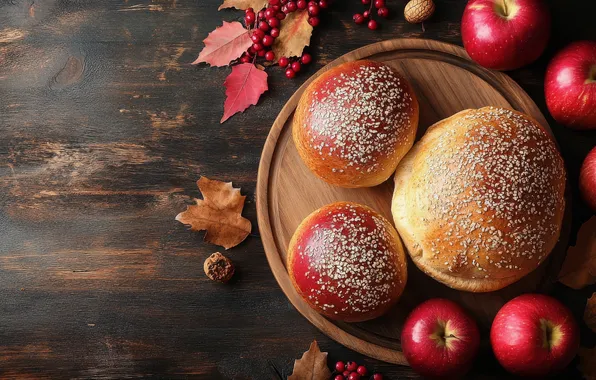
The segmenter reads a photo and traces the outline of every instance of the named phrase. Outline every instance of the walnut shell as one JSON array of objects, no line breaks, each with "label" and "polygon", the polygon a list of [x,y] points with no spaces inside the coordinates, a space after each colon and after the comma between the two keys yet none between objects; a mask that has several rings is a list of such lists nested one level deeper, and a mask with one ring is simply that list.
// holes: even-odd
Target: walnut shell
[{"label": "walnut shell", "polygon": [[435,3],[431,0],[411,0],[406,4],[404,12],[405,19],[410,23],[420,23],[426,20],[431,17],[435,10]]},{"label": "walnut shell", "polygon": [[220,282],[225,283],[229,281],[232,277],[234,273],[235,269],[233,264],[231,260],[223,255],[218,251],[207,258],[204,263],[204,270],[206,274],[211,280]]}]

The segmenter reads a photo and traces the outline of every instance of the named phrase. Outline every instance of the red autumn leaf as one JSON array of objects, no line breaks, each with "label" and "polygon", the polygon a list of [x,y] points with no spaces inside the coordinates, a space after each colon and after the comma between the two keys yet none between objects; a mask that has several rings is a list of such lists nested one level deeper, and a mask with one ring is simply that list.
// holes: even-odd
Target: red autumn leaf
[{"label": "red autumn leaf", "polygon": [[204,62],[214,66],[226,66],[232,61],[240,57],[252,44],[249,33],[240,22],[233,22],[229,23],[224,21],[223,26],[219,27],[212,31],[204,41],[205,46],[197,58],[192,64],[196,64]]},{"label": "red autumn leaf", "polygon": [[245,111],[251,105],[256,105],[261,95],[268,90],[267,80],[268,76],[264,71],[258,69],[255,65],[248,63],[233,66],[231,74],[225,80],[224,85],[226,88],[226,98],[224,106],[224,114],[220,123],[224,122],[236,113]]}]

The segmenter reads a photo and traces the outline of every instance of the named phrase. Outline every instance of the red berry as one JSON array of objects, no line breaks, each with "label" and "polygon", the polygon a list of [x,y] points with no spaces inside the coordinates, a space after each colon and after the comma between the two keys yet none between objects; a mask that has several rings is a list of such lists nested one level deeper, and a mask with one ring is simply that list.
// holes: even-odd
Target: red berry
[{"label": "red berry", "polygon": [[377,373],[373,375],[373,380],[383,380],[383,376],[381,374]]},{"label": "red berry", "polygon": [[296,2],[289,1],[286,6],[289,14],[297,10],[297,6]]},{"label": "red berry", "polygon": [[345,365],[342,361],[338,361],[335,366],[336,371],[341,372],[343,372],[345,369]]},{"label": "red berry", "polygon": [[276,38],[279,36],[280,32],[281,31],[277,28],[272,28],[270,32],[271,37]]},{"label": "red berry", "polygon": [[385,6],[385,0],[375,0],[374,3],[375,8],[380,8]]},{"label": "red berry", "polygon": [[246,25],[251,25],[255,22],[256,16],[254,12],[250,12],[252,13],[246,13],[245,18],[244,17]]},{"label": "red berry", "polygon": [[270,31],[269,30],[270,28],[266,21],[260,21],[259,24],[258,28],[264,32]]},{"label": "red berry", "polygon": [[265,18],[267,19],[271,18],[275,16],[277,12],[272,8],[267,8],[265,11]]},{"label": "red berry", "polygon": [[319,7],[323,9],[327,9],[329,7],[329,3],[328,0],[319,0],[319,4],[318,2]]},{"label": "red berry", "polygon": [[368,23],[368,27],[370,30],[374,30],[378,29],[379,26],[376,20],[370,20]]},{"label": "red berry", "polygon": [[319,5],[315,3],[308,6],[308,12],[310,16],[316,16],[319,14],[320,10]]},{"label": "red berry", "polygon": [[357,363],[352,361],[350,361],[346,363],[346,369],[351,372],[356,371],[358,367]]},{"label": "red berry", "polygon": [[260,19],[264,19],[265,17],[265,12],[262,10],[258,12],[258,18]]},{"label": "red berry", "polygon": [[260,41],[265,35],[265,31],[264,33],[263,31],[259,29],[256,29],[253,31],[253,35],[257,35]]},{"label": "red berry", "polygon": [[259,43],[262,39],[263,38],[256,34],[253,34],[251,37],[252,42],[255,43]]},{"label": "red berry", "polygon": [[269,0],[269,4],[273,6],[278,5],[280,4],[280,0]]},{"label": "red berry", "polygon": [[367,370],[366,367],[362,366],[359,366],[357,369],[357,373],[362,376],[365,376],[367,374]]},{"label": "red berry", "polygon": [[244,63],[250,63],[252,59],[252,57],[248,55],[243,55],[241,58],[241,62]]},{"label": "red berry", "polygon": [[298,9],[306,9],[307,7],[307,1],[305,0],[298,0],[296,3]]},{"label": "red berry", "polygon": [[312,60],[312,56],[310,54],[306,53],[304,53],[301,58],[301,62],[304,64],[309,64]]},{"label": "red berry", "polygon": [[247,51],[248,53],[252,55],[256,54],[256,51],[253,46],[250,46]]},{"label": "red berry", "polygon": [[347,379],[349,377],[350,373],[350,371],[347,371],[347,370],[343,372],[343,376]]},{"label": "red berry", "polygon": [[284,20],[286,16],[287,15],[283,12],[280,12],[276,14],[276,18],[278,18],[280,20]]},{"label": "red berry", "polygon": [[344,376],[340,375],[336,375],[334,378],[334,380],[345,380]]},{"label": "red berry", "polygon": [[389,9],[386,7],[382,7],[378,9],[378,14],[380,17],[387,18],[389,15]]},{"label": "red berry", "polygon": [[269,35],[265,35],[262,40],[262,44],[267,47],[273,45],[275,39],[271,36]]},{"label": "red berry", "polygon": [[268,25],[272,28],[278,28],[280,25],[280,20],[275,17],[272,17],[268,19],[267,20]]},{"label": "red berry", "polygon": [[365,18],[369,18],[370,14],[369,10],[367,10],[363,12],[363,17]]},{"label": "red berry", "polygon": [[317,17],[310,17],[308,20],[308,22],[311,26],[316,27],[320,24],[320,19]]},{"label": "red berry", "polygon": [[260,57],[264,57],[266,54],[266,50],[261,50],[257,52],[257,55]]},{"label": "red berry", "polygon": [[254,43],[253,46],[252,46],[254,50],[258,52],[264,49],[263,45],[260,43]]},{"label": "red berry", "polygon": [[370,4],[371,0],[361,0],[362,4],[366,4],[364,5]]},{"label": "red berry", "polygon": [[361,378],[361,377],[357,372],[353,372],[349,375],[348,380],[360,380]]},{"label": "red berry", "polygon": [[290,68],[288,68],[285,72],[285,76],[290,79],[295,78],[296,74],[295,71]]},{"label": "red berry", "polygon": [[292,70],[296,72],[299,72],[301,70],[301,66],[300,62],[296,61],[291,64],[291,66]]},{"label": "red berry", "polygon": [[365,21],[365,19],[363,15],[359,13],[355,14],[354,13],[353,20],[356,24],[363,24]]},{"label": "red berry", "polygon": [[245,10],[245,14],[252,13],[254,13],[254,9],[252,8],[248,8]]},{"label": "red berry", "polygon": [[267,51],[265,55],[265,59],[268,61],[274,61],[275,57],[275,53],[272,51]]},{"label": "red berry", "polygon": [[278,62],[280,66],[280,67],[285,68],[289,63],[289,59],[286,57],[280,57]]}]

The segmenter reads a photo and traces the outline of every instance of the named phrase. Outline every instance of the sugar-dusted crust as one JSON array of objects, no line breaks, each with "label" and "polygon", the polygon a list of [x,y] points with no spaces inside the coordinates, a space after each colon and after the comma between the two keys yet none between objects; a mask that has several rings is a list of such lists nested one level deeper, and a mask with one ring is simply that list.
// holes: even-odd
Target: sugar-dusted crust
[{"label": "sugar-dusted crust", "polygon": [[288,250],[287,267],[293,285],[305,301],[316,310],[329,318],[349,322],[363,321],[375,318],[385,313],[399,298],[406,284],[407,278],[407,261],[399,236],[389,221],[368,207],[350,202],[338,202],[320,208],[304,219],[292,237]]},{"label": "sugar-dusted crust", "polygon": [[388,65],[372,61],[356,61],[343,64],[324,73],[311,83],[302,95],[293,119],[293,136],[295,144],[302,159],[314,174],[331,184],[343,187],[366,187],[378,185],[390,177],[401,159],[413,145],[418,125],[419,107],[416,97],[408,82]]},{"label": "sugar-dusted crust", "polygon": [[392,208],[395,224],[412,259],[419,268],[437,280],[453,288],[475,292],[484,292],[498,290],[520,279],[535,269],[551,252],[559,237],[565,205],[564,195],[566,179],[564,163],[553,139],[535,120],[519,112],[498,108],[486,107],[476,110],[466,110],[433,125],[401,162],[395,173],[395,187]]}]

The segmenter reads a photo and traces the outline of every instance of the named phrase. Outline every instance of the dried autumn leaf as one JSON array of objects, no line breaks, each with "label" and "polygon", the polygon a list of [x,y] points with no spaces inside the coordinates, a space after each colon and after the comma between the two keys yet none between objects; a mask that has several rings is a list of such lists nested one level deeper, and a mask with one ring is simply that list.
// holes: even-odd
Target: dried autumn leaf
[{"label": "dried autumn leaf", "polygon": [[240,57],[252,44],[248,30],[239,22],[233,22],[229,23],[224,21],[222,26],[212,31],[204,41],[205,47],[200,53],[198,57],[192,64],[196,64],[204,62],[214,66],[226,66],[232,61]]},{"label": "dried autumn leaf", "polygon": [[578,368],[586,380],[596,380],[596,348],[589,349],[581,347],[578,354],[580,358],[580,362]]},{"label": "dried autumn leaf", "polygon": [[584,315],[584,320],[587,326],[595,332],[596,332],[596,293],[593,293],[591,297],[588,299],[585,310]]},{"label": "dried autumn leaf", "polygon": [[321,352],[315,339],[311,344],[309,350],[302,355],[301,359],[295,360],[294,367],[292,375],[288,377],[288,380],[328,380],[331,376],[331,372],[327,366],[327,352]]},{"label": "dried autumn leaf", "polygon": [[596,216],[594,216],[581,226],[578,233],[576,245],[568,249],[566,258],[559,274],[559,281],[564,284],[574,289],[580,289],[588,285],[596,283]]},{"label": "dried autumn leaf", "polygon": [[210,243],[222,246],[226,249],[236,246],[244,240],[251,231],[251,221],[241,216],[246,196],[241,196],[239,188],[234,188],[231,182],[226,183],[215,180],[211,180],[206,177],[201,177],[197,184],[203,196],[203,200],[195,199],[196,205],[187,206],[187,210],[177,215],[176,220],[184,224],[190,225],[192,230],[200,231],[207,230],[204,240]]},{"label": "dried autumn leaf", "polygon": [[268,0],[224,0],[223,4],[217,9],[220,10],[227,8],[234,8],[242,10],[247,10],[245,9],[251,8],[256,11],[258,11],[266,7],[268,3]]},{"label": "dried autumn leaf", "polygon": [[309,15],[306,10],[301,10],[289,14],[283,22],[280,29],[280,35],[276,39],[272,48],[276,57],[288,57],[301,56],[305,47],[309,46],[313,28],[308,22]]},{"label": "dried autumn leaf", "polygon": [[268,90],[267,80],[268,76],[266,72],[259,70],[255,65],[248,63],[233,66],[231,74],[225,80],[224,85],[226,88],[226,99],[224,105],[224,114],[220,122],[221,124],[238,112],[242,112],[247,109],[250,105],[256,105],[261,95]]}]

